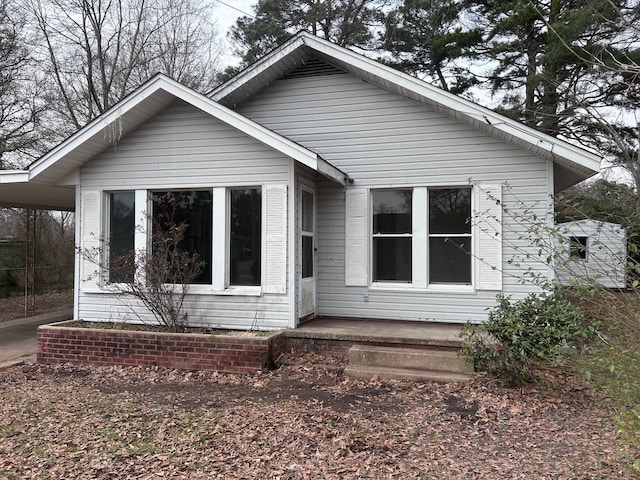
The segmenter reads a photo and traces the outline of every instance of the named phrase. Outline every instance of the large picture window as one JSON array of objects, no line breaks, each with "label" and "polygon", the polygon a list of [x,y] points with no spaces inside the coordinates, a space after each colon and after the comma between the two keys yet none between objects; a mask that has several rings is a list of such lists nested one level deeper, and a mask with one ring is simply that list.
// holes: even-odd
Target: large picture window
[{"label": "large picture window", "polygon": [[134,258],[135,254],[134,245],[135,223],[135,193],[131,191],[109,193],[108,201],[109,205],[108,222],[109,241],[108,245],[109,259],[109,274],[108,281],[112,283],[131,281],[135,272]]},{"label": "large picture window", "polygon": [[191,254],[198,254],[200,259],[204,262],[204,267],[194,282],[196,284],[212,284],[212,235],[213,221],[212,190],[191,190],[189,191],[152,192],[153,205],[152,214],[154,225],[166,231],[172,225],[186,225],[184,236],[177,247]]},{"label": "large picture window", "polygon": [[462,188],[443,188],[429,189],[428,201],[429,261],[429,283],[437,283],[471,284],[471,245],[472,239],[470,218],[471,214],[471,187]]},{"label": "large picture window", "polygon": [[247,188],[230,190],[230,225],[229,229],[230,239],[230,268],[229,283],[233,286],[241,285],[250,286],[260,286],[261,279],[261,190],[257,188]]},{"label": "large picture window", "polygon": [[373,212],[372,252],[373,256],[373,282],[405,282],[410,283],[412,279],[412,190],[376,190],[372,192]]}]

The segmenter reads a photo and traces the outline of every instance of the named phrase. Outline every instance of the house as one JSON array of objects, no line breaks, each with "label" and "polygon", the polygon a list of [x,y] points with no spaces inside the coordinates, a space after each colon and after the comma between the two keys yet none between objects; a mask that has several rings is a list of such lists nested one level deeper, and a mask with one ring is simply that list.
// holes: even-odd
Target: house
[{"label": "house", "polygon": [[[0,171],[0,204],[75,210],[77,243],[81,248],[100,246],[105,239],[121,248],[146,249],[150,241],[143,228],[128,236],[119,233],[145,220],[151,193],[177,191],[188,204],[189,239],[208,264],[187,298],[188,317],[194,324],[225,328],[290,329],[315,316],[463,323],[484,321],[497,293],[522,297],[535,288],[518,281],[528,269],[550,276],[548,265],[535,259],[537,248],[523,239],[510,215],[502,215],[526,201],[540,219],[549,213],[549,196],[598,172],[599,156],[535,130],[353,52],[302,32],[205,97],[162,75],[155,76],[114,107],[22,171]],[[110,273],[92,276],[95,267],[77,256],[74,317],[89,320],[137,320],[145,310],[105,288]],[[509,261],[517,248],[532,255],[528,266]]]},{"label": "house", "polygon": [[626,278],[627,253],[626,244],[626,230],[621,225],[612,223],[588,219],[558,224],[557,239],[556,278],[559,283],[565,285],[570,285],[576,282],[587,282],[609,288],[626,288]]}]

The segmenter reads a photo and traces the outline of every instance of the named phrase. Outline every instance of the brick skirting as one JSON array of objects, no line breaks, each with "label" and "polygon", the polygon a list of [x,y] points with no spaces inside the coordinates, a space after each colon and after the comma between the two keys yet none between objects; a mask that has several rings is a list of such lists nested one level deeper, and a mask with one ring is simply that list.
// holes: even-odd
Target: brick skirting
[{"label": "brick skirting", "polygon": [[212,370],[228,373],[249,373],[273,368],[275,361],[285,349],[285,337],[280,333],[264,337],[232,336],[220,336],[205,334],[181,334],[123,330],[68,327],[59,324],[39,326],[37,336],[37,362],[46,364],[65,363],[103,365],[132,365],[155,366],[193,370]]}]

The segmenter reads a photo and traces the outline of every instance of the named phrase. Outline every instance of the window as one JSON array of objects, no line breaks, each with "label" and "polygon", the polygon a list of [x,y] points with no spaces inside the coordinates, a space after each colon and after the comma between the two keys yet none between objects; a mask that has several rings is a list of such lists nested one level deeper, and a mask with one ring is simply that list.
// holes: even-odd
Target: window
[{"label": "window", "polygon": [[429,189],[428,201],[429,261],[429,283],[438,283],[471,284],[471,243],[472,239],[471,230],[471,188],[443,188]]},{"label": "window", "polygon": [[261,285],[261,191],[257,188],[250,188],[246,189],[230,189],[230,225],[229,229],[230,241],[230,251],[229,255],[230,267],[229,284],[233,286],[239,285],[256,286]]},{"label": "window", "polygon": [[394,282],[405,282],[410,283],[412,279],[412,190],[375,190],[372,195],[373,209],[373,237],[372,241],[373,261],[373,281]]},{"label": "window", "polygon": [[314,219],[314,194],[303,189],[301,197],[302,199],[301,226],[302,260],[302,278],[309,278],[313,277],[314,261],[313,255]]},{"label": "window", "polygon": [[[229,287],[262,287],[272,293],[281,287],[280,278],[275,279],[275,265],[285,264],[276,254],[286,236],[286,230],[280,237],[278,227],[286,217],[283,211],[286,206],[286,189],[279,185],[266,188],[265,199],[271,199],[271,204],[263,205],[263,189],[259,187],[242,187],[160,191],[141,190],[106,193],[105,197],[104,230],[106,236],[108,269],[104,274],[107,282],[122,282],[132,280],[136,273],[135,258],[136,252],[146,251],[163,256],[159,241],[172,235],[169,228],[181,226],[178,248],[189,255],[196,255],[204,265],[194,281],[188,264],[182,263],[184,269],[155,265],[164,272],[161,281],[172,283],[190,282],[198,287],[193,292],[221,292],[228,289],[230,294],[260,294],[262,289],[233,289]],[[272,220],[272,232],[263,239],[263,207]],[[272,275],[265,278],[262,263],[271,261]],[[150,211],[148,225],[135,225],[135,221],[140,222]],[[91,216],[84,215],[83,226],[91,225]],[[165,248],[167,260],[175,261],[178,257],[170,255]],[[88,203],[92,198],[90,194],[84,194],[83,202]],[[271,252],[271,257],[264,258],[264,249]],[[87,245],[91,238],[83,238],[83,243]],[[99,199],[98,191],[89,193]],[[154,271],[139,272],[148,275]]]},{"label": "window", "polygon": [[586,260],[587,256],[587,250],[588,240],[586,236],[572,236],[569,240],[569,244],[570,246],[569,251],[569,255],[571,259],[581,259]]},{"label": "window", "polygon": [[191,254],[197,254],[204,262],[204,266],[194,283],[199,284],[212,284],[212,234],[213,212],[212,192],[203,190],[193,190],[189,191],[152,192],[153,206],[152,210],[153,224],[165,232],[172,225],[187,225],[183,237],[179,244],[179,248]]},{"label": "window", "polygon": [[108,248],[109,256],[109,276],[108,281],[113,283],[131,281],[135,272],[134,254],[135,210],[135,193],[131,191],[110,193],[108,198],[109,202],[108,224],[109,240]]},{"label": "window", "polygon": [[[503,262],[502,210],[502,186],[497,184],[480,184],[476,186],[444,187],[417,186],[412,188],[378,189],[356,186],[347,188],[345,195],[345,285],[350,286],[403,289],[407,283],[413,289],[423,289],[470,292],[474,289],[497,291],[502,290]],[[398,285],[388,285],[394,281]]]}]

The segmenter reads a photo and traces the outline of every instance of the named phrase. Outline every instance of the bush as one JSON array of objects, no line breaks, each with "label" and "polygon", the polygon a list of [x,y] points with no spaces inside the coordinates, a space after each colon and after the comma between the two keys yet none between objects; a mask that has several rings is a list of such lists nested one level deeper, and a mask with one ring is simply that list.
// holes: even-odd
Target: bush
[{"label": "bush", "polygon": [[[614,410],[621,438],[637,448],[640,444],[640,290],[636,288],[623,291],[611,291],[602,289],[592,293],[584,292],[576,300],[583,308],[586,314],[601,321],[601,330],[585,351],[577,366],[587,379],[593,382],[595,386],[607,396]],[[637,459],[637,468],[640,469],[640,459]]]},{"label": "bush", "polygon": [[563,298],[560,292],[555,291],[548,294],[531,294],[522,300],[514,301],[502,295],[497,295],[498,305],[491,310],[487,321],[479,326],[467,325],[462,332],[464,346],[461,353],[479,371],[486,371],[508,385],[535,380],[531,369],[534,364],[558,365],[574,352],[581,341],[589,334],[593,327],[585,327],[585,318],[579,308]]}]

